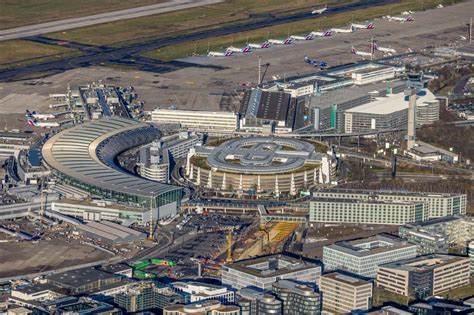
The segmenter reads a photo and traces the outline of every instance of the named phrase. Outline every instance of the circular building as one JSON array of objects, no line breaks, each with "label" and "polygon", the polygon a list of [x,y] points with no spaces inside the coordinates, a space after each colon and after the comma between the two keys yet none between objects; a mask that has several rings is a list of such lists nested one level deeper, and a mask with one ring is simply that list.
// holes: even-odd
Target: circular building
[{"label": "circular building", "polygon": [[327,155],[316,152],[313,144],[305,141],[272,137],[233,138],[215,147],[211,146],[198,147],[189,153],[186,170],[187,178],[195,184],[208,189],[244,193],[265,193],[277,196],[284,195],[295,195],[299,192],[317,184],[329,181],[329,160]]}]

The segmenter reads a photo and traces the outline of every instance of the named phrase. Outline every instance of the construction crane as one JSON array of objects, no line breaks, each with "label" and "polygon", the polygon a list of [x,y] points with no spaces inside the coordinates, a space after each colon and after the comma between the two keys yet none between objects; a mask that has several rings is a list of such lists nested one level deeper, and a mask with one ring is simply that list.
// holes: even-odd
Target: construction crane
[{"label": "construction crane", "polygon": [[149,214],[150,218],[149,225],[149,234],[148,238],[150,241],[154,241],[153,230],[153,215],[152,198],[150,198],[150,210]]},{"label": "construction crane", "polygon": [[233,261],[232,256],[232,229],[228,229],[227,240],[227,257],[226,262],[231,262]]}]

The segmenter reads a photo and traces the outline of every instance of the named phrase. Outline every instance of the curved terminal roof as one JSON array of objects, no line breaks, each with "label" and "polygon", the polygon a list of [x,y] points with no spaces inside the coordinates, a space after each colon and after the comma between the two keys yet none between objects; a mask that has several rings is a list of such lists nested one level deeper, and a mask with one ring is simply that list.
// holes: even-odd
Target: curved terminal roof
[{"label": "curved terminal roof", "polygon": [[127,172],[115,164],[113,153],[117,154],[126,149],[149,142],[159,134],[159,130],[151,125],[128,119],[115,117],[88,122],[63,131],[54,136],[44,144],[42,153],[44,160],[50,167],[67,176],[75,179],[84,183],[113,191],[147,197],[155,197],[167,192],[179,189],[178,187],[144,179]]}]

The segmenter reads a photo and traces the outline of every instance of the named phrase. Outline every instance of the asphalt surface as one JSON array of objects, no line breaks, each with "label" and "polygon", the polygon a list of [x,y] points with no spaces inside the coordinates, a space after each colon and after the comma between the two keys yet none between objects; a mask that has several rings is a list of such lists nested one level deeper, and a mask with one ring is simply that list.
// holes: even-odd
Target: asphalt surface
[{"label": "asphalt surface", "polygon": [[0,31],[0,41],[21,38],[70,29],[88,26],[115,21],[134,18],[163,13],[190,8],[222,2],[224,0],[172,0],[168,2],[122,10],[115,11],[94,15],[76,18],[67,19],[38,24],[3,30]]},{"label": "asphalt surface", "polygon": [[[221,68],[216,66],[202,65],[179,61],[163,62],[138,56],[143,52],[168,46],[184,43],[190,41],[227,35],[296,21],[314,18],[311,12],[304,12],[293,15],[276,17],[269,17],[244,24],[226,26],[218,29],[199,31],[182,36],[162,38],[118,48],[108,47],[98,47],[76,43],[63,44],[63,42],[39,36],[26,38],[32,41],[55,45],[60,43],[64,46],[79,49],[84,55],[60,59],[53,61],[0,71],[0,82],[12,81],[30,76],[34,74],[50,75],[77,68],[86,67],[107,63],[123,65],[133,65],[137,70],[158,73],[166,73],[188,67]],[[396,0],[370,0],[334,7],[329,9],[319,16],[326,16],[396,2]]]}]

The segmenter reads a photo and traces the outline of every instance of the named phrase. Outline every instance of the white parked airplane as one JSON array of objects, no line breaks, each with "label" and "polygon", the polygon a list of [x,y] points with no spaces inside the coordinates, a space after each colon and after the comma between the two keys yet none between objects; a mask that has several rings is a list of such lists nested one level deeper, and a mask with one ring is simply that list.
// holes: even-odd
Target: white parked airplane
[{"label": "white parked airplane", "polygon": [[352,45],[351,52],[352,54],[364,57],[372,57],[372,53],[359,51],[354,47]]},{"label": "white parked airplane", "polygon": [[310,34],[316,37],[328,37],[332,36],[332,31],[324,31],[320,32],[318,31],[316,32],[311,32]]},{"label": "white parked airplane", "polygon": [[375,25],[371,22],[367,24],[361,24],[353,23],[351,26],[355,29],[374,29],[375,27]]},{"label": "white parked airplane", "polygon": [[312,40],[314,37],[311,33],[305,36],[298,36],[294,35],[290,36],[290,39],[297,41]]},{"label": "white parked airplane", "polygon": [[406,17],[398,17],[388,16],[387,18],[391,21],[395,21],[403,23],[407,22],[411,22],[414,21],[414,18],[410,15]]},{"label": "white parked airplane", "polygon": [[378,46],[378,45],[375,41],[374,43],[374,50],[375,50],[385,53],[395,54],[396,52],[396,50],[390,47],[382,47]]},{"label": "white parked airplane", "polygon": [[327,10],[328,9],[327,4],[325,7],[320,9],[316,9],[311,12],[313,14],[321,14]]},{"label": "white parked airplane", "polygon": [[230,51],[234,53],[247,53],[251,52],[251,48],[247,45],[246,47],[240,48],[235,47],[231,46],[227,48],[227,51]]},{"label": "white parked airplane", "polygon": [[40,122],[35,119],[28,119],[27,124],[31,126],[46,128],[51,128],[58,127],[61,125],[57,122]]},{"label": "white parked airplane", "polygon": [[261,49],[268,48],[270,47],[270,43],[267,41],[266,41],[261,44],[249,43],[250,44],[246,45],[252,49]]},{"label": "white parked airplane", "polygon": [[208,53],[208,57],[228,57],[234,54],[232,53],[234,52],[227,50],[224,52],[219,52],[211,51]]},{"label": "white parked airplane", "polygon": [[355,28],[351,26],[349,29],[332,28],[331,31],[335,33],[350,33],[354,32]]},{"label": "white parked airplane", "polygon": [[269,39],[268,42],[273,45],[288,45],[293,43],[293,40],[291,38],[287,38],[283,40],[273,39]]},{"label": "white parked airplane", "polygon": [[25,117],[29,119],[35,120],[36,119],[43,120],[54,119],[55,117],[55,115],[51,114],[42,114],[35,112],[36,111],[31,112],[28,110],[26,110]]}]

